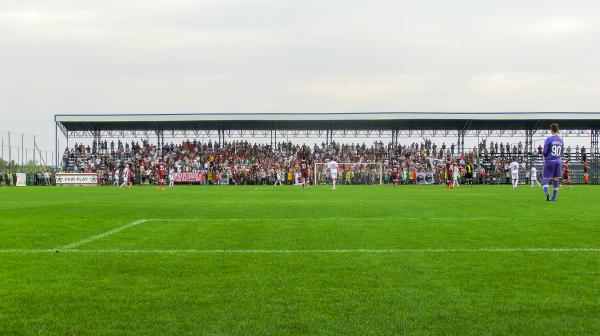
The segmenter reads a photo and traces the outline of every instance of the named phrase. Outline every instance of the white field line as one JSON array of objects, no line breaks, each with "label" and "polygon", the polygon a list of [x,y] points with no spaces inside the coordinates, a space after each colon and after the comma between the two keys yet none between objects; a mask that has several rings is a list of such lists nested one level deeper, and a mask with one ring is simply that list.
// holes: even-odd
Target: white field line
[{"label": "white field line", "polygon": [[[314,221],[345,221],[358,220],[367,221],[390,220],[426,220],[439,221],[472,220],[506,220],[506,217],[471,217],[467,218],[461,217],[404,217],[400,218],[378,217],[321,217],[319,218],[222,218],[180,218],[182,219],[171,218],[139,219],[130,223],[96,235],[62,246],[57,247],[53,249],[4,249],[0,249],[0,253],[4,253],[20,251],[32,251],[29,253],[36,253],[52,251],[61,251],[72,250],[78,247],[120,232],[127,229],[150,221],[171,222],[230,221],[269,221],[273,220],[286,222],[303,221],[309,222]],[[314,250],[317,251],[351,251],[376,253],[381,252],[392,252],[395,250]],[[215,251],[220,251],[223,253],[234,253],[226,251],[237,251],[235,250],[186,250],[189,251],[198,251],[198,253],[218,253]],[[285,250],[238,250],[241,251],[256,251],[264,253],[276,253],[273,251],[287,251]],[[288,250],[297,252],[288,252],[291,253],[304,253],[311,250]],[[431,252],[443,252],[443,250],[434,250]],[[412,250],[399,250],[398,251],[409,252]],[[165,250],[148,250],[151,251],[167,251]],[[105,250],[96,250],[100,252]]]},{"label": "white field line", "polygon": [[63,250],[53,249],[6,249],[0,250],[0,253],[28,254],[57,253],[102,254],[393,254],[446,253],[568,253],[587,252],[596,253],[600,252],[600,248],[474,248],[470,249],[466,248],[452,248],[448,249],[67,249]]},{"label": "white field line", "polygon": [[[151,219],[151,221],[174,222],[199,221],[273,221],[284,222],[305,221],[309,222],[314,221],[339,221],[364,220],[368,221],[387,220],[429,220],[438,221],[447,220],[451,221],[462,220],[503,220],[512,219],[509,217],[471,217],[467,218],[461,217],[397,217],[393,218],[389,217],[321,217],[319,218],[179,218]],[[522,220],[527,218],[518,218]]]},{"label": "white field line", "polygon": [[72,243],[64,246],[57,247],[53,250],[68,250],[106,237],[120,232],[127,229],[147,222],[153,219],[140,219],[130,223],[113,229],[100,234],[89,237]]},{"label": "white field line", "polygon": [[[268,221],[272,220],[292,222],[297,221],[305,221],[309,222],[314,221],[334,221],[357,220],[364,220],[368,221],[381,220],[392,220],[395,218],[365,217],[324,217],[320,218],[284,218],[280,219],[270,218],[222,218],[218,219],[204,218],[188,218],[176,219],[172,218],[158,219],[140,219],[100,234],[89,237],[72,243],[67,245],[57,247],[52,250],[69,250],[120,232],[129,228],[151,221],[174,222],[182,222],[217,221]],[[409,218],[405,217],[400,219],[405,220],[465,220],[465,218],[455,217],[431,217],[427,218],[419,217],[413,217]],[[468,219],[475,220],[492,220],[507,219],[500,217],[474,217]]]}]

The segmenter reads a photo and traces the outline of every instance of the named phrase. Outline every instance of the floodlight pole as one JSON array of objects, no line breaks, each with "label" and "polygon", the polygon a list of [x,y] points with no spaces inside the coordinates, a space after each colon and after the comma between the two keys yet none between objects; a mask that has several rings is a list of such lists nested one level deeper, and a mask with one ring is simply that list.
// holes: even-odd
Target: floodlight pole
[{"label": "floodlight pole", "polygon": [[12,173],[12,155],[11,140],[10,131],[8,131],[8,151],[9,159],[8,161],[9,173]]},{"label": "floodlight pole", "polygon": [[55,119],[55,159],[55,167],[58,171],[58,125]]}]

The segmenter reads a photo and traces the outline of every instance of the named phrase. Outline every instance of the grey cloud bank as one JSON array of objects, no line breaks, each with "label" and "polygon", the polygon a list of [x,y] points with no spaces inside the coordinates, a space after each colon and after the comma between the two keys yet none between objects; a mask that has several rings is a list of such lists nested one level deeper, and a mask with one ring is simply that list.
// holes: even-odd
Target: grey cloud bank
[{"label": "grey cloud bank", "polygon": [[0,99],[2,118],[0,129],[47,135],[53,133],[52,117],[54,113],[242,112],[449,111],[600,111],[600,3],[592,1],[295,1],[34,1],[19,1],[0,1]]}]

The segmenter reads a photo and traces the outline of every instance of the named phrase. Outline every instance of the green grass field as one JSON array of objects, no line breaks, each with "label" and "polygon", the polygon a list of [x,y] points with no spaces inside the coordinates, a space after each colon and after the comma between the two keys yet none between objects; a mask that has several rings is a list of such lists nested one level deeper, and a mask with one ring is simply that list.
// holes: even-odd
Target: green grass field
[{"label": "green grass field", "polygon": [[124,190],[108,187],[0,188],[0,335],[249,335],[282,334],[497,335],[599,335],[600,327],[600,187],[580,186],[560,192],[558,203],[545,202],[541,188],[494,186],[463,187],[449,192],[438,186],[340,186],[335,192],[324,186],[306,190],[296,187],[198,187],[177,187],[160,192],[147,186]]}]

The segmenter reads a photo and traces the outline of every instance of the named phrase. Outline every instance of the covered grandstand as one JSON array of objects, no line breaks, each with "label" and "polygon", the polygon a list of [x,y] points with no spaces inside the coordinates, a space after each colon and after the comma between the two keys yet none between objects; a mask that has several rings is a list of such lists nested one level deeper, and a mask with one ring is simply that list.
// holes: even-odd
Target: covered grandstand
[{"label": "covered grandstand", "polygon": [[[59,129],[66,138],[92,138],[98,141],[107,138],[133,138],[140,137],[157,139],[158,146],[164,144],[165,137],[216,137],[218,143],[224,143],[227,137],[235,137],[239,138],[259,136],[270,138],[271,143],[276,143],[278,137],[321,137],[329,144],[334,137],[352,137],[363,138],[368,137],[387,138],[396,145],[400,136],[445,137],[456,141],[458,153],[464,153],[465,149],[464,143],[467,136],[479,136],[483,137],[498,136],[522,137],[525,147],[532,151],[534,135],[544,135],[550,123],[559,122],[563,134],[589,138],[590,148],[591,177],[594,183],[598,183],[598,137],[600,133],[600,112],[358,112],[356,113],[208,113],[184,114],[55,114],[56,132],[56,153],[59,154],[58,141]],[[531,166],[533,158],[530,154],[526,163]]]}]

